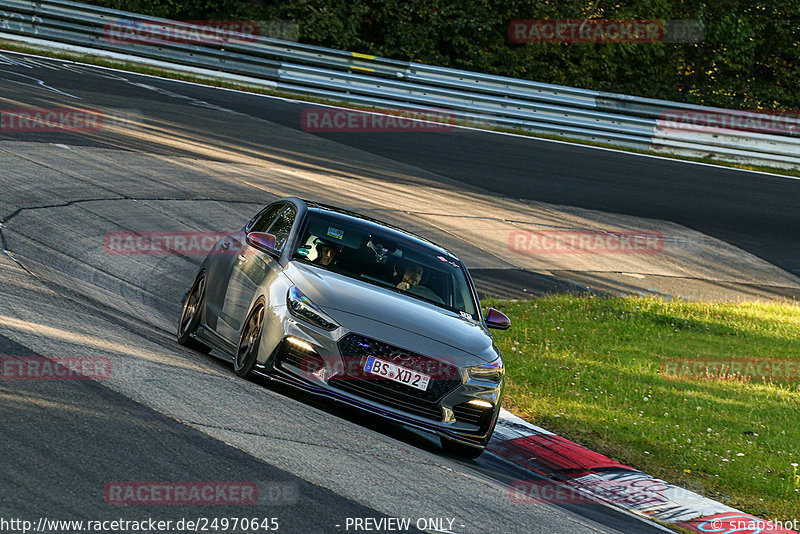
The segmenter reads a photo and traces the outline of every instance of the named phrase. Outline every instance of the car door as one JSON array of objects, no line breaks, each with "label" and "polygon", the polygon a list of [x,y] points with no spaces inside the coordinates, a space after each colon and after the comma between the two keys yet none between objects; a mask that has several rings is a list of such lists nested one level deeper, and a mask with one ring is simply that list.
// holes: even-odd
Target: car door
[{"label": "car door", "polygon": [[252,219],[245,228],[222,239],[215,249],[215,253],[208,265],[208,277],[209,283],[206,290],[206,323],[218,333],[231,327],[222,318],[222,312],[225,299],[234,269],[240,261],[239,257],[246,249],[245,235],[247,231],[266,231],[285,208],[287,204],[282,202],[267,206]]},{"label": "car door", "polygon": [[244,243],[241,254],[237,256],[232,269],[230,279],[219,318],[217,332],[226,339],[234,343],[238,341],[238,336],[251,304],[260,286],[279,273],[282,268],[277,259],[287,242],[297,215],[297,210],[293,204],[284,204],[279,213],[270,221],[260,221],[252,226],[249,230],[269,233],[275,236],[275,255],[260,251]]}]

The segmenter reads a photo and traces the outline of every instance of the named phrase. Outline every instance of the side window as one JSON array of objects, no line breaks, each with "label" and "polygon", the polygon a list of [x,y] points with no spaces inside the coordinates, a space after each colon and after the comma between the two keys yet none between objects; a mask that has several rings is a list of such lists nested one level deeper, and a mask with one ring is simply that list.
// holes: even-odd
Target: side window
[{"label": "side window", "polygon": [[267,232],[267,230],[281,211],[286,207],[286,204],[283,203],[272,206],[266,208],[254,218],[247,230],[257,232]]},{"label": "side window", "polygon": [[270,227],[268,232],[274,235],[276,239],[276,250],[282,250],[289,236],[296,217],[296,210],[293,205],[289,205],[281,212]]}]

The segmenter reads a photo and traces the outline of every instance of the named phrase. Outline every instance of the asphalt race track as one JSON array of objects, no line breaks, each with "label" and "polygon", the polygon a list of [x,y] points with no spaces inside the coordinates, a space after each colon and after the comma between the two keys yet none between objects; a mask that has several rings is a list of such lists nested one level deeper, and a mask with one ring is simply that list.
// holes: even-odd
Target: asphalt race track
[{"label": "asphalt race track", "polygon": [[[800,247],[795,232],[800,226],[800,188],[798,180],[713,166],[698,165],[662,158],[652,158],[509,135],[491,135],[475,130],[457,130],[446,135],[410,135],[406,133],[319,133],[315,135],[474,186],[509,197],[592,209],[676,222],[735,245],[795,274],[800,274]],[[201,86],[183,85],[181,95],[265,120],[288,128],[300,129],[302,109],[317,107],[312,104],[300,104],[265,100],[257,96],[239,95],[232,99],[228,93]]]},{"label": "asphalt race track", "polygon": [[[228,364],[181,348],[173,339],[180,307],[202,255],[114,255],[103,246],[105,233],[116,231],[224,231],[240,227],[262,206],[282,194],[304,194],[317,200],[357,207],[360,194],[385,195],[386,188],[433,187],[445,192],[484,190],[509,197],[674,221],[727,241],[790,272],[800,272],[800,255],[791,233],[799,225],[800,181],[469,130],[448,133],[348,134],[309,134],[300,129],[300,113],[308,105],[5,53],[0,54],[0,109],[88,107],[108,114],[101,130],[72,132],[0,132],[0,210],[4,254],[0,258],[0,356],[79,356],[108,358],[111,376],[99,381],[0,381],[0,481],[0,517],[29,519],[162,519],[238,517],[277,518],[283,532],[348,532],[347,518],[439,518],[453,532],[659,532],[664,529],[613,509],[512,503],[507,491],[510,480],[536,478],[487,453],[474,463],[444,456],[435,440],[284,390],[238,379]],[[255,481],[263,498],[248,506],[121,506],[109,503],[103,492],[109,483],[128,481]],[[449,244],[472,266],[503,270],[503,262],[464,245],[445,228],[421,222],[398,210],[366,210]],[[559,283],[542,277],[544,286]]]}]

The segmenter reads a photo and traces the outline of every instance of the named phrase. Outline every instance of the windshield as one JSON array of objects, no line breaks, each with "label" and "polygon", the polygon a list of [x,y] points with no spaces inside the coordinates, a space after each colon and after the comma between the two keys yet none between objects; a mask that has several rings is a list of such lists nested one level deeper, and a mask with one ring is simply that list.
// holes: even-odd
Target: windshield
[{"label": "windshield", "polygon": [[405,237],[401,233],[348,219],[329,216],[310,212],[304,224],[293,258],[356,279],[393,290],[462,314],[477,320],[477,308],[463,267],[459,260],[424,244]]}]

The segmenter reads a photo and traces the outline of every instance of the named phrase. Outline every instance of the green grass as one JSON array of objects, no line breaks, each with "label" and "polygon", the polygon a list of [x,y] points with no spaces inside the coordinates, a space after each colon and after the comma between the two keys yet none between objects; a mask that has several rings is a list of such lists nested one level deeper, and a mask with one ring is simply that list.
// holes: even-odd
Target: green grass
[{"label": "green grass", "polygon": [[534,423],[648,473],[766,519],[800,519],[800,386],[797,380],[744,379],[730,376],[723,379],[688,379],[662,374],[662,361],[668,358],[707,360],[745,359],[800,361],[800,307],[795,303],[708,303],[648,298],[611,298],[557,295],[529,301],[484,301],[511,316],[512,329],[495,334],[497,343],[503,353],[507,372],[506,407]]}]

